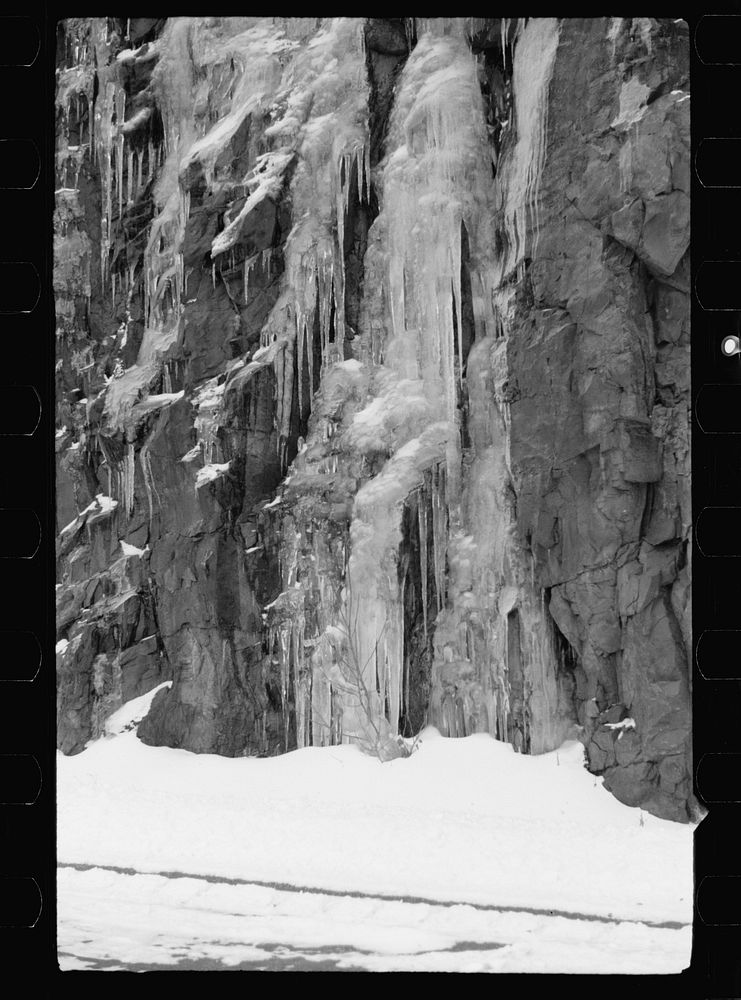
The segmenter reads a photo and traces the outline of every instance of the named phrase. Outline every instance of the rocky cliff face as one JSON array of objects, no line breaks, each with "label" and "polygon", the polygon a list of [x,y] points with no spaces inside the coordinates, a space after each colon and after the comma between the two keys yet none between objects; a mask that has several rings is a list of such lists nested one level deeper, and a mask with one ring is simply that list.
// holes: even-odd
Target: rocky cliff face
[{"label": "rocky cliff face", "polygon": [[387,757],[427,722],[451,737],[484,731],[535,754],[581,737],[592,769],[621,800],[679,820],[690,810],[689,149],[688,40],[685,22],[642,19],[175,19],[71,19],[59,25],[55,291],[57,300],[58,717],[59,747],[79,752],[118,705],[168,680],[138,732],[146,742],[230,755],[274,753],[353,739]]}]

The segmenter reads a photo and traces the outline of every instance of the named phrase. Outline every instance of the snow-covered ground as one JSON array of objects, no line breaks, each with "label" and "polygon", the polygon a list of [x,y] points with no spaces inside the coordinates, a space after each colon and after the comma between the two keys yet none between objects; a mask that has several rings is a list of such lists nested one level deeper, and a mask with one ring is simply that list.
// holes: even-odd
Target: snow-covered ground
[{"label": "snow-covered ground", "polygon": [[462,904],[447,905],[372,897],[293,891],[266,886],[205,881],[198,878],[118,873],[97,868],[83,871],[62,867],[59,874],[60,918],[59,948],[61,968],[125,970],[169,968],[299,970],[570,972],[673,973],[689,963],[690,930],[657,928],[640,923],[586,920],[519,911],[486,910]]},{"label": "snow-covered ground", "polygon": [[452,741],[427,729],[411,758],[382,763],[351,746],[302,749],[280,757],[231,759],[143,745],[130,725],[146,708],[147,697],[109,722],[108,735],[74,757],[58,756],[59,955],[61,968],[327,968],[376,970],[678,972],[690,963],[692,907],[692,827],[664,821],[618,803],[584,767],[582,746],[574,742],[541,757],[522,756],[485,734]]}]

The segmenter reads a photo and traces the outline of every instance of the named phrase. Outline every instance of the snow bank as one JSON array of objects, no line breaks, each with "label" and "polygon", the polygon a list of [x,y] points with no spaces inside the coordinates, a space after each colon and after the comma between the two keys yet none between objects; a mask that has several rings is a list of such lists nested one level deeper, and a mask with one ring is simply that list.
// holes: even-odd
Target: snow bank
[{"label": "snow bank", "polygon": [[[341,890],[515,907],[532,907],[642,921],[690,923],[692,916],[692,827],[665,821],[618,803],[583,766],[583,747],[575,742],[540,757],[523,756],[485,734],[454,740],[426,730],[414,755],[384,764],[351,746],[307,748],[274,758],[227,758],[143,745],[132,732],[92,743],[81,755],[58,757],[58,862],[128,866],[144,872],[178,871]],[[129,719],[140,710],[126,705]]]}]

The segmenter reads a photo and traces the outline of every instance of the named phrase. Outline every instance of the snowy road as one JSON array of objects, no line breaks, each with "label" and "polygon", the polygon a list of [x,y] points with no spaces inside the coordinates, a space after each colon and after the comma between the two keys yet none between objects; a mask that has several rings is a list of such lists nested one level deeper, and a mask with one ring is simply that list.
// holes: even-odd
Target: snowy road
[{"label": "snowy road", "polygon": [[364,893],[343,894],[175,873],[146,874],[120,869],[64,865],[59,868],[60,933],[58,943],[60,967],[64,970],[142,971],[160,969],[194,970],[351,971],[551,971],[556,964],[564,972],[672,972],[681,967],[691,944],[690,926],[657,926],[579,914],[554,915],[541,911],[403,898],[391,899]]}]

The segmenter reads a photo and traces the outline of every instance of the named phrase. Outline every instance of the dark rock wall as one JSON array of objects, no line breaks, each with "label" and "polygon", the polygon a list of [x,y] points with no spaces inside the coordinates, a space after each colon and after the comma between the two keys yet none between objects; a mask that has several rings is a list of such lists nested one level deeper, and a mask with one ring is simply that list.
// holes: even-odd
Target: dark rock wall
[{"label": "dark rock wall", "polygon": [[[511,472],[517,500],[517,536],[533,556],[536,578],[547,594],[550,614],[575,655],[575,699],[580,723],[587,727],[589,764],[620,799],[680,818],[691,791],[689,659],[691,624],[689,594],[691,515],[689,465],[689,124],[687,31],[684,23],[666,22],[649,27],[624,19],[610,39],[600,21],[564,21],[550,87],[548,146],[540,183],[541,203],[537,249],[519,277],[513,317],[519,333],[507,345]],[[636,729],[605,729],[628,715]],[[639,108],[629,101],[638,93]]]},{"label": "dark rock wall", "polygon": [[[690,809],[689,170],[688,38],[685,23],[664,19],[569,19],[527,26],[523,19],[448,19],[431,27],[419,19],[367,19],[336,33],[339,87],[321,85],[322,66],[300,61],[327,26],[312,18],[101,19],[68,19],[59,28],[55,293],[57,305],[58,737],[63,752],[78,753],[119,705],[168,680],[138,732],[145,742],[229,755],[264,754],[342,738],[340,688],[316,681],[319,662],[339,659],[335,625],[343,620],[356,493],[384,470],[391,451],[357,444],[355,416],[382,393],[388,304],[382,294],[384,180],[393,108],[417,43],[430,30],[463,39],[475,56],[492,162],[488,245],[462,223],[460,279],[461,384],[456,403],[461,445],[461,505],[437,525],[451,541],[441,564],[436,558],[432,527],[442,474],[433,462],[404,500],[394,582],[400,596],[401,708],[389,727],[408,736],[430,721],[452,736],[486,730],[525,751],[542,752],[570,735],[584,739],[591,768],[622,801],[682,820]],[[331,294],[325,299],[296,249],[316,215],[314,243],[338,238]],[[325,144],[364,129],[365,145],[342,163],[294,136],[318,135],[331,116]],[[529,91],[528,63],[550,66],[539,93]],[[259,52],[274,52],[258,63],[249,31],[264,30]],[[226,230],[236,235],[212,258],[213,241]],[[296,333],[302,311],[310,318],[302,348]],[[249,103],[260,86],[270,98]]]}]

